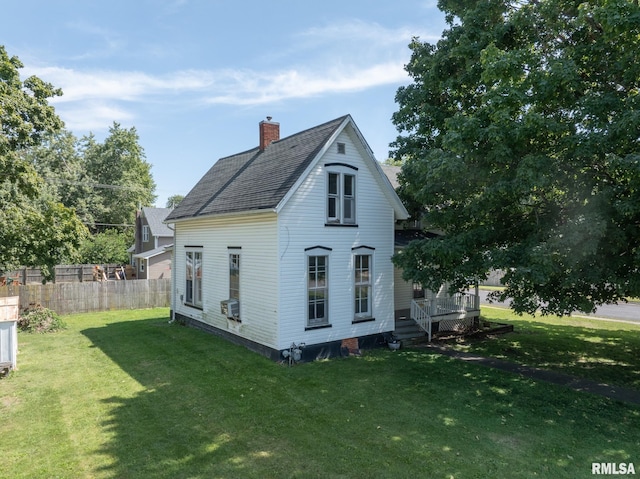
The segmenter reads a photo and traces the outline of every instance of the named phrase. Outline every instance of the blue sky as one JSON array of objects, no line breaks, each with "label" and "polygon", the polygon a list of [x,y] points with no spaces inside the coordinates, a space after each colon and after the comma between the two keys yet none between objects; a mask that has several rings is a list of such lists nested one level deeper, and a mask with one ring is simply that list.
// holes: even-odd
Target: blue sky
[{"label": "blue sky", "polygon": [[164,206],[169,195],[186,194],[217,159],[255,147],[258,143],[258,123],[268,115],[280,123],[281,138],[348,113],[352,115],[380,162],[388,158],[389,144],[398,136],[390,117],[397,108],[394,99],[397,88],[410,82],[403,68],[410,58],[409,44],[413,35],[434,44],[446,26],[435,0],[268,0],[173,0],[47,1],[23,0],[2,3],[3,25],[0,40],[10,56],[17,55],[25,65],[21,76],[36,75],[62,89],[65,95],[51,102],[69,130],[79,137],[92,132],[101,142],[115,120],[127,129],[135,126],[157,185],[157,206]]}]

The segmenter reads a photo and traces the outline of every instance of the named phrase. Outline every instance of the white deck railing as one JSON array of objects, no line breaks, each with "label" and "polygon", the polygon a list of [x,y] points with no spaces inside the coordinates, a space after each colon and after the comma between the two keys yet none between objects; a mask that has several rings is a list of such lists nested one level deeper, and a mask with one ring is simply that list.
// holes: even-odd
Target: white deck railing
[{"label": "white deck railing", "polygon": [[410,317],[427,333],[429,342],[431,341],[431,325],[432,321],[431,316],[427,309],[429,303],[425,304],[425,300],[412,300],[411,304],[410,313]]},{"label": "white deck railing", "polygon": [[427,332],[429,341],[431,341],[431,323],[439,321],[438,317],[448,315],[455,313],[464,313],[479,310],[479,296],[472,293],[457,293],[452,296],[429,299],[413,300],[411,304],[410,316],[421,328]]}]

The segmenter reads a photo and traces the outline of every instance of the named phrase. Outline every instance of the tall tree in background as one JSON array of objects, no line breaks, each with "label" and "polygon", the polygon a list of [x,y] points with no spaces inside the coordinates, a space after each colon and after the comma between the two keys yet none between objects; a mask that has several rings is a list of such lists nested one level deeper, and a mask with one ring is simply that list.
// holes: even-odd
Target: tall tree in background
[{"label": "tall tree in background", "polygon": [[151,165],[146,162],[143,148],[138,144],[139,138],[135,128],[125,129],[114,122],[104,143],[98,143],[93,136],[83,138],[81,148],[88,176],[95,182],[96,198],[93,215],[96,220],[95,230],[102,231],[115,225],[134,225],[136,212],[141,206],[151,206],[155,199],[155,183],[151,174]]},{"label": "tall tree in background", "polygon": [[85,225],[92,225],[96,222],[93,215],[97,201],[95,188],[91,185],[95,182],[88,175],[83,157],[78,150],[79,143],[76,137],[69,131],[63,129],[57,133],[46,135],[41,144],[31,148],[25,152],[25,157],[34,167],[45,183],[42,195],[67,207],[75,210],[76,214]]},{"label": "tall tree in background", "polygon": [[62,94],[60,90],[32,75],[22,82],[18,70],[24,66],[17,57],[9,57],[4,47],[0,45],[0,274],[22,266],[41,266],[45,279],[53,278],[53,267],[64,259],[72,259],[86,230],[72,210],[48,198],[44,191],[44,183],[32,165],[26,158],[26,151],[41,144],[45,136],[60,131],[63,124],[56,114],[53,107],[48,104],[48,99]]},{"label": "tall tree in background", "polygon": [[184,199],[183,195],[176,194],[169,197],[168,198],[166,204],[166,208],[174,208]]},{"label": "tall tree in background", "polygon": [[502,299],[511,298],[514,311],[567,314],[577,310],[593,311],[598,305],[640,295],[640,61],[640,8],[635,0],[569,1],[439,0],[439,8],[445,12],[449,27],[435,46],[415,39],[411,44],[412,58],[406,68],[413,83],[398,90],[396,98],[399,108],[392,118],[401,135],[393,145],[396,158],[405,161],[401,178],[403,195],[424,206],[425,222],[447,233],[439,240],[414,242],[394,260],[405,269],[406,277],[433,288],[448,280],[456,290],[484,277],[493,268],[505,270],[505,291],[496,295]]}]

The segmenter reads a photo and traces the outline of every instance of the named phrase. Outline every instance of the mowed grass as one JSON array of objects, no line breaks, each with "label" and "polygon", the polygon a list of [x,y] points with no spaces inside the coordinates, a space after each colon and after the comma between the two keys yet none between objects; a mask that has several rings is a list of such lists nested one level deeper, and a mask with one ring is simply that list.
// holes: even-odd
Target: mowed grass
[{"label": "mowed grass", "polygon": [[640,325],[627,322],[591,319],[584,317],[570,317],[518,315],[505,308],[482,306],[482,317],[489,321],[514,325],[514,332],[496,336],[488,340],[467,339],[449,343],[454,348],[483,355],[509,360],[525,365],[563,372],[603,383],[631,388],[640,391]]},{"label": "mowed grass", "polygon": [[289,368],[201,331],[168,323],[168,310],[114,312],[64,317],[69,329],[52,335],[19,335],[19,369],[0,381],[0,477],[21,478],[269,478],[564,478],[591,477],[591,462],[640,462],[640,408],[447,358],[418,349],[375,350],[358,357],[314,362]]}]

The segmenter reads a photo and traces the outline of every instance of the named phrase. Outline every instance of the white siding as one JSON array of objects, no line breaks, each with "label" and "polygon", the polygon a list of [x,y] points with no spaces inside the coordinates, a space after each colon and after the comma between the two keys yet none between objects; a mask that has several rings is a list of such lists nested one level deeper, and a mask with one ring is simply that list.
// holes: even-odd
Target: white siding
[{"label": "white siding", "polygon": [[[175,223],[175,265],[173,271],[175,294],[175,312],[190,317],[269,347],[276,347],[277,323],[277,293],[278,289],[276,215],[270,214],[232,216]],[[185,292],[185,246],[202,246],[203,264],[203,306],[201,310],[184,305],[181,299]],[[228,256],[230,252],[240,253],[240,306],[241,324],[229,320],[220,313],[220,302],[229,298],[229,269]],[[228,247],[238,247],[242,249],[229,251]]]},{"label": "white siding", "polygon": [[[393,253],[394,233],[394,212],[375,179],[362,150],[361,145],[346,128],[335,141],[346,144],[346,154],[338,154],[336,144],[331,145],[328,151],[284,207],[278,217],[279,255],[281,259],[279,305],[280,315],[279,350],[288,347],[292,342],[314,344],[394,330],[393,266],[390,259]],[[325,163],[339,163],[354,165],[359,171],[343,170],[356,174],[356,211],[357,227],[335,226],[326,226],[326,186],[327,174],[333,167],[325,167]],[[329,258],[329,321],[332,327],[305,331],[307,320],[307,265],[305,249],[315,246],[331,248],[326,254]],[[375,321],[354,323],[354,301],[353,248],[360,246],[373,247],[373,314]]]},{"label": "white siding", "polygon": [[395,280],[394,297],[395,305],[395,309],[398,310],[410,309],[413,298],[413,283],[405,281],[402,277],[402,269],[394,268]]}]

